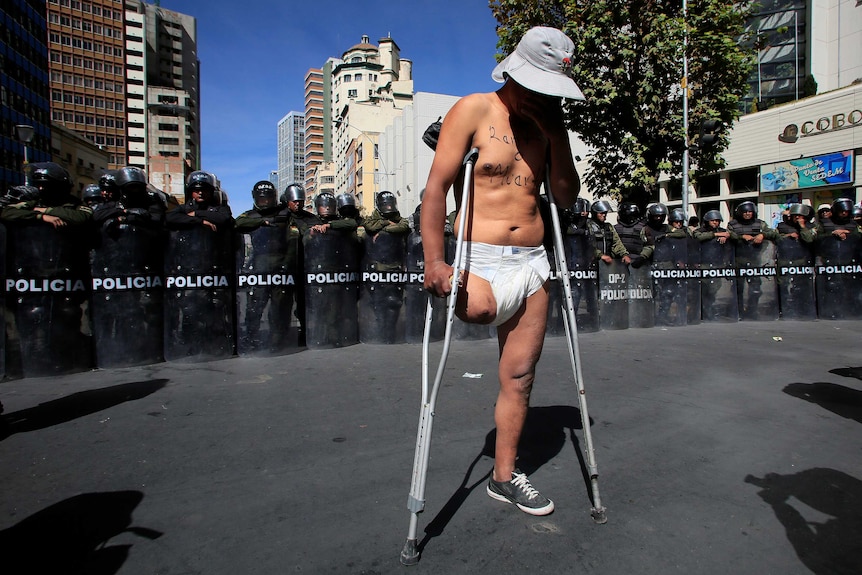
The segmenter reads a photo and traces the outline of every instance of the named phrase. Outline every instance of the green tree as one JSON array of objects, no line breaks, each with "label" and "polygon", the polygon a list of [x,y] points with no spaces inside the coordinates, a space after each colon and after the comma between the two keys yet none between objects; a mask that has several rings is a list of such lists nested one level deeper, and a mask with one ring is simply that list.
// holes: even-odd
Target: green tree
[{"label": "green tree", "polygon": [[687,18],[683,18],[682,1],[639,0],[492,0],[489,5],[498,23],[499,50],[509,54],[527,29],[538,24],[562,29],[575,43],[573,75],[587,101],[566,103],[567,123],[595,151],[585,181],[594,196],[608,196],[644,203],[653,195],[660,173],[680,178],[686,140],[683,133],[683,89],[681,85],[685,33],[688,29],[689,142],[692,166],[698,166],[692,177],[717,171],[724,165],[719,153],[727,147],[726,129],[715,148],[705,152],[696,147],[701,120],[717,119],[729,127],[740,115],[738,103],[748,90],[747,78],[755,62],[752,52],[742,47],[745,20],[752,9],[749,3],[737,4],[716,0],[694,0],[687,4]]}]

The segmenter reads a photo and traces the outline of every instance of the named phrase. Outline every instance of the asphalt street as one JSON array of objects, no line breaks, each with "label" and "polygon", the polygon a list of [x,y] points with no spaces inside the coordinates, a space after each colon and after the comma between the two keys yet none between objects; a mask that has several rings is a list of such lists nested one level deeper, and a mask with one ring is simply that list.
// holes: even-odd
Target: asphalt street
[{"label": "asphalt street", "polygon": [[579,342],[606,525],[594,524],[582,457],[583,431],[564,338],[549,336],[539,368],[519,464],[539,490],[556,502],[554,514],[535,518],[485,495],[494,430],[496,340],[454,342],[436,412],[424,512],[420,516],[421,562],[408,568],[398,562],[409,529],[407,504],[419,412],[421,345],[363,345],[262,358],[242,357],[207,363],[172,363],[0,382],[5,428],[0,445],[0,568],[5,575],[24,573],[156,575],[326,573],[356,575],[415,573],[448,574],[598,573],[607,574],[862,574],[862,360],[858,351],[862,321],[787,322],[779,321],[582,333]]}]

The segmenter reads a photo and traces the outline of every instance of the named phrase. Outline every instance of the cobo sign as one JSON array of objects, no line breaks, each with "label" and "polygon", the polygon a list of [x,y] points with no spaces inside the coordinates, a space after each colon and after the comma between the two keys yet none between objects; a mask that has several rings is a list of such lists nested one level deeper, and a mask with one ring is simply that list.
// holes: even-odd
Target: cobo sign
[{"label": "cobo sign", "polygon": [[812,136],[858,126],[862,124],[862,110],[855,109],[847,113],[838,113],[831,116],[825,116],[815,120],[809,120],[802,123],[801,127],[796,124],[788,124],[784,129],[783,133],[778,136],[779,140],[786,143],[795,143],[801,137]]}]

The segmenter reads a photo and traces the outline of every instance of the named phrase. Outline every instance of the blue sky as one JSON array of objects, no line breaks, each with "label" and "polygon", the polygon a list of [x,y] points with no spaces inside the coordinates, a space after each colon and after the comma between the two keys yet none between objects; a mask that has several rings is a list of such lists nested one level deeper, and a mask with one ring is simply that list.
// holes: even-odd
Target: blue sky
[{"label": "blue sky", "polygon": [[486,0],[408,0],[401,2],[370,0],[265,1],[261,0],[161,0],[162,7],[196,17],[201,80],[202,169],[217,174],[229,196],[234,215],[251,208],[250,190],[256,181],[268,178],[269,172],[277,168],[276,123],[290,111],[304,111],[303,79],[308,69],[321,67],[329,57],[339,57],[366,34],[376,46],[378,38],[390,36],[401,49],[401,56],[413,61],[414,90],[460,96],[468,93],[494,91],[500,86],[490,78],[497,50],[496,23]]}]

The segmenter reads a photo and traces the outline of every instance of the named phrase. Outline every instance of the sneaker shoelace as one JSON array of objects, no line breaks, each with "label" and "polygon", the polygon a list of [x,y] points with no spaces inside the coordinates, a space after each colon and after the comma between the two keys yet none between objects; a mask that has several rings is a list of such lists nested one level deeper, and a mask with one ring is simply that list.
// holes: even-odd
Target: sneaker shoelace
[{"label": "sneaker shoelace", "polygon": [[511,481],[512,484],[520,488],[524,492],[528,499],[533,499],[540,494],[538,492],[535,488],[534,489],[525,474],[513,472],[513,478]]}]

